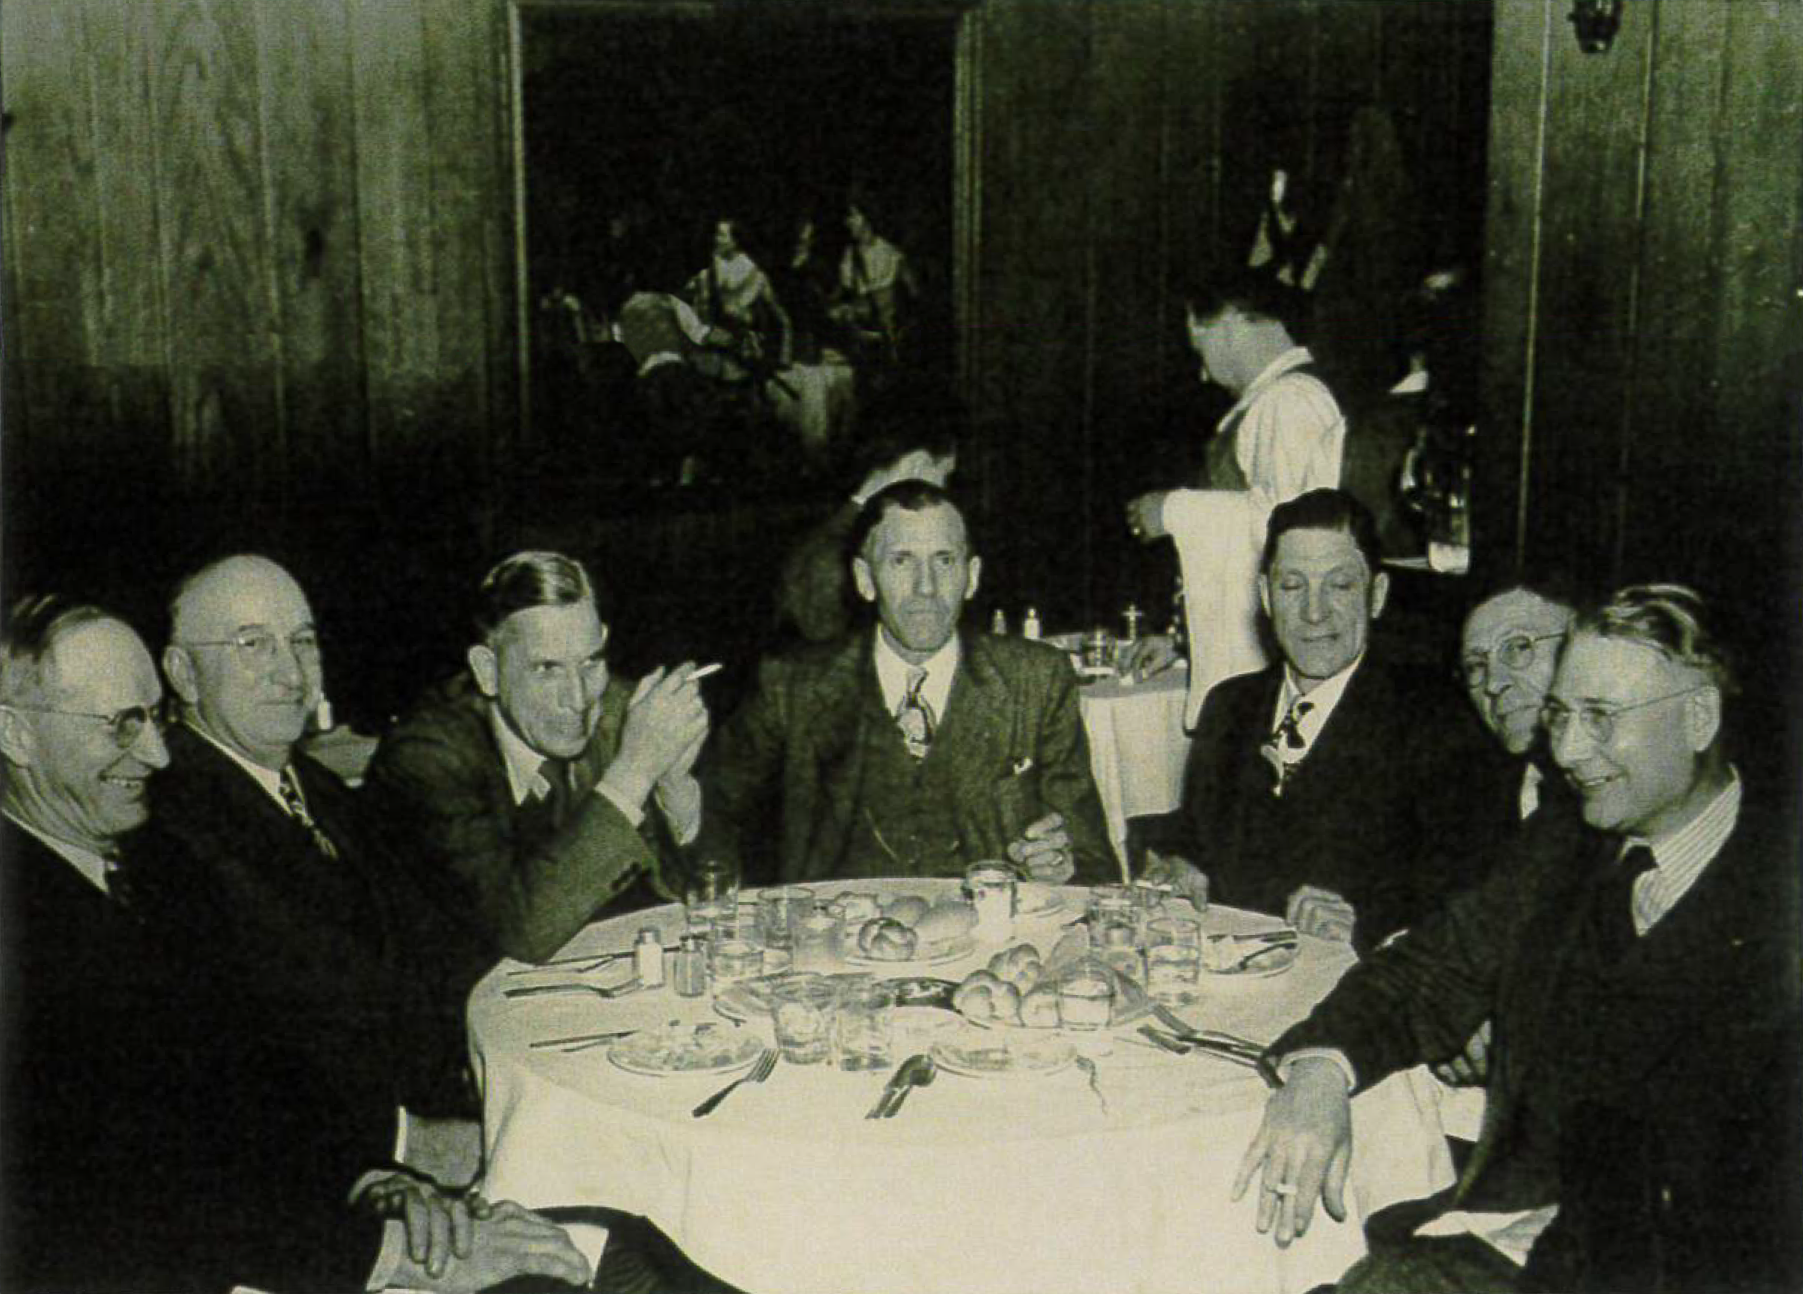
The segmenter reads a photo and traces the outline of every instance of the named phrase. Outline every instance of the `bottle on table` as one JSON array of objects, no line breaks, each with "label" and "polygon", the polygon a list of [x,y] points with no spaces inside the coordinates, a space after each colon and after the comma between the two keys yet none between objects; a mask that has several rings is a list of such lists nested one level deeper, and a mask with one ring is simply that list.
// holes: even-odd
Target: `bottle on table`
[{"label": "bottle on table", "polygon": [[660,987],[664,982],[664,952],[657,928],[647,927],[640,930],[634,948],[635,969],[641,985],[646,988]]},{"label": "bottle on table", "polygon": [[1031,640],[1038,640],[1041,636],[1041,623],[1037,607],[1028,606],[1023,617],[1021,633],[1024,638]]}]

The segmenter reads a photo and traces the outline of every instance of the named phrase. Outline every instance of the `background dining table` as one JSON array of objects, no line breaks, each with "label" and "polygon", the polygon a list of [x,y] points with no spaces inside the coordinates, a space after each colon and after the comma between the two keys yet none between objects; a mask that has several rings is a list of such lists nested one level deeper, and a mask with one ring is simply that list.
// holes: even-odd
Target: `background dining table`
[{"label": "background dining table", "polygon": [[1153,677],[1138,682],[1110,675],[1085,679],[1079,687],[1080,708],[1089,744],[1092,774],[1103,807],[1110,838],[1127,879],[1127,819],[1168,812],[1179,807],[1190,740],[1182,726],[1188,686],[1188,668],[1181,662]]},{"label": "background dining table", "polygon": [[[944,1069],[890,1120],[865,1119],[888,1074],[780,1063],[766,1083],[745,1085],[705,1119],[690,1110],[734,1075],[644,1076],[610,1062],[609,1043],[573,1050],[532,1046],[554,1038],[718,1019],[710,997],[679,998],[669,985],[614,999],[578,992],[508,998],[505,990],[533,984],[616,983],[632,974],[626,959],[592,971],[503,962],[473,992],[468,1012],[473,1056],[484,1097],[485,1193],[533,1207],[599,1204],[647,1216],[708,1271],[752,1294],[933,1294],[1163,1293],[1174,1289],[1297,1294],[1334,1279],[1365,1252],[1361,1220],[1388,1203],[1431,1194],[1454,1179],[1431,1082],[1421,1070],[1390,1078],[1354,1100],[1354,1147],[1345,1224],[1319,1213],[1308,1233],[1284,1249],[1254,1229],[1255,1192],[1230,1200],[1233,1173],[1259,1122],[1268,1089],[1254,1070],[1202,1053],[1177,1056],[1149,1046],[1130,1027],[1111,1031],[1112,1050],[1096,1058],[1094,1088],[1081,1067],[1013,1077],[971,1077]],[[1304,937],[1294,964],[1277,975],[1203,977],[1199,1003],[1179,1010],[1190,1023],[1264,1042],[1304,1014],[1354,962],[1347,947]],[[1048,955],[1084,904],[1083,890],[1062,889],[1054,911],[1017,923],[1013,937],[937,966],[899,965],[888,973],[958,979],[1001,947],[1028,941]],[[592,924],[559,955],[622,950],[648,925],[673,945],[685,921],[674,905]],[[896,1060],[968,1025],[937,1007],[898,1010]],[[823,899],[852,888],[945,898],[957,883],[913,880],[814,885]],[[1201,918],[1205,933],[1249,933],[1274,927],[1272,918],[1212,906]]]}]

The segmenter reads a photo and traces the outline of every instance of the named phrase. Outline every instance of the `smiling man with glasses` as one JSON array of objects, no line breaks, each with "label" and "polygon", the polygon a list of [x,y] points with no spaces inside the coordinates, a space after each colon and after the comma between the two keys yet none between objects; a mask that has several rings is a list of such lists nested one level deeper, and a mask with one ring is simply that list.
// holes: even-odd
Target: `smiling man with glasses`
[{"label": "smiling man with glasses", "polygon": [[1680,585],[1642,585],[1575,617],[1545,702],[1552,757],[1581,800],[1582,816],[1538,813],[1491,878],[1351,972],[1307,1020],[1274,1043],[1268,1054],[1287,1076],[1242,1164],[1241,1189],[1260,1182],[1259,1225],[1284,1242],[1306,1228],[1318,1199],[1338,1217],[1351,1141],[1347,1096],[1415,1063],[1439,1061],[1487,1017],[1495,1028],[1483,1136],[1455,1189],[1371,1224],[1372,1255],[1343,1277],[1339,1290],[1779,1290],[1803,1285],[1803,991],[1793,785],[1740,776],[1722,739],[1736,680],[1702,598]]}]

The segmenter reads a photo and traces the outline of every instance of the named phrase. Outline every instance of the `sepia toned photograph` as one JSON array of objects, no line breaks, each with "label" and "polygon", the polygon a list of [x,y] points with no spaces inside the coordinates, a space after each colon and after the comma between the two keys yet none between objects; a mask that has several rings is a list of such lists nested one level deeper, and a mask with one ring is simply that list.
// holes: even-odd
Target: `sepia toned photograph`
[{"label": "sepia toned photograph", "polygon": [[551,1294],[1791,1294],[1803,1277],[1803,0],[8,0],[0,10],[0,1294]]}]

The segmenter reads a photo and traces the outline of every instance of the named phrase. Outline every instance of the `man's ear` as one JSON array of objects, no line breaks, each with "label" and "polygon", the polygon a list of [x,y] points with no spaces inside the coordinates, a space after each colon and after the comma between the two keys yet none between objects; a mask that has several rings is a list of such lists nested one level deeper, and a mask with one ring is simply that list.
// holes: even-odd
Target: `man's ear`
[{"label": "man's ear", "polygon": [[968,601],[973,598],[980,584],[981,566],[981,557],[972,556],[968,561],[968,581],[963,600]]},{"label": "man's ear", "polygon": [[485,644],[471,645],[466,654],[466,659],[477,687],[483,696],[492,699],[498,694],[498,660],[493,650]]},{"label": "man's ear", "polygon": [[1387,598],[1390,587],[1387,572],[1380,571],[1371,580],[1371,602],[1370,619],[1374,621],[1380,617],[1387,603]]},{"label": "man's ear", "polygon": [[1262,571],[1257,578],[1257,586],[1260,604],[1265,615],[1268,620],[1272,618],[1268,578]]},{"label": "man's ear", "polygon": [[1686,698],[1685,717],[1687,742],[1693,751],[1699,753],[1707,749],[1715,742],[1722,725],[1722,695],[1719,688],[1708,684]]},{"label": "man's ear", "polygon": [[855,586],[861,598],[867,602],[876,602],[877,592],[871,570],[867,562],[862,556],[852,558],[852,569]]},{"label": "man's ear", "polygon": [[28,766],[32,763],[35,746],[35,740],[29,725],[21,713],[9,705],[0,705],[0,753],[8,763],[22,767]]},{"label": "man's ear", "polygon": [[165,647],[162,657],[163,672],[173,690],[182,702],[190,706],[197,704],[199,688],[192,657],[185,648],[175,645]]}]

